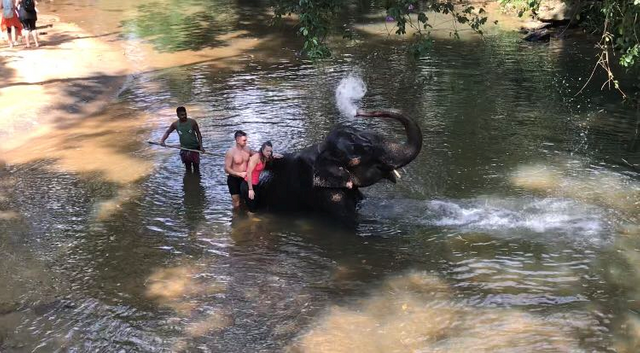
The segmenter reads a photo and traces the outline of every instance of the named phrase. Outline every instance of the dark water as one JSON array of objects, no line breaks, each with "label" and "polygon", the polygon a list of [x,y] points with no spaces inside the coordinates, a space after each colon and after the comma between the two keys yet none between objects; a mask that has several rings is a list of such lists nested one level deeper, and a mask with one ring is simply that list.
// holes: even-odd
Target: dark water
[{"label": "dark water", "polygon": [[[637,174],[622,162],[640,163],[633,144],[638,114],[621,106],[616,96],[590,87],[583,96],[573,97],[590,72],[592,51],[580,38],[539,46],[520,43],[515,34],[496,32],[483,40],[439,41],[430,55],[416,62],[384,40],[362,34],[368,44],[338,45],[336,58],[314,65],[264,45],[237,59],[238,70],[207,63],[183,66],[135,76],[106,114],[120,120],[124,110],[148,117],[146,139],[158,140],[172,119],[176,105],[185,105],[201,127],[207,149],[217,155],[203,157],[202,176],[185,175],[176,152],[152,149],[141,143],[125,153],[153,164],[149,175],[134,183],[115,184],[98,175],[80,175],[49,168],[53,161],[6,166],[2,173],[0,200],[0,279],[0,352],[220,351],[229,352],[278,351],[486,351],[637,351],[640,340],[640,252],[640,185]],[[356,232],[340,228],[331,219],[294,215],[290,217],[260,214],[253,218],[232,212],[221,157],[232,144],[233,130],[246,130],[253,148],[269,138],[277,151],[293,151],[321,140],[335,123],[345,123],[403,138],[399,127],[388,121],[364,121],[340,117],[334,98],[338,82],[352,72],[360,75],[369,88],[361,107],[401,109],[418,120],[424,132],[424,148],[396,185],[384,182],[366,189]],[[256,23],[234,17],[213,30],[194,28],[201,22],[215,22],[222,12],[203,5],[192,11],[170,2],[144,4],[141,13],[123,19],[123,36],[148,37],[157,52],[203,49],[218,30],[251,28]],[[176,6],[186,18],[166,18]],[[241,4],[224,3],[225,9],[240,9]]]}]

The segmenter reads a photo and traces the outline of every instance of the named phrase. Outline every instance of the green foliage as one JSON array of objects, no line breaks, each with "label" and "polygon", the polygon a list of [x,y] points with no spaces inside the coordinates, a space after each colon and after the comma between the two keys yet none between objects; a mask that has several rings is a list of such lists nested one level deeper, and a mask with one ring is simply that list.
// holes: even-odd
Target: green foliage
[{"label": "green foliage", "polygon": [[[591,3],[583,8],[581,14],[581,25],[590,32],[601,34],[601,39],[598,45],[604,54],[614,50],[620,53],[619,58],[619,64],[626,69],[628,74],[640,78],[640,0],[603,0]],[[599,64],[609,73],[609,81],[614,82],[614,87],[620,91],[624,97],[629,98],[640,106],[640,82],[635,83],[636,97],[628,97],[626,93],[621,90],[617,80],[613,78],[608,62]]]},{"label": "green foliage", "polygon": [[[455,7],[454,0],[372,0],[372,7],[382,10],[386,10],[387,20],[396,22],[396,35],[407,35],[407,28],[412,28],[414,37],[408,48],[409,52],[417,56],[423,56],[430,48],[433,41],[430,37],[428,12],[435,12],[452,16],[456,24],[466,24],[478,33],[482,34],[481,26],[485,24],[487,19],[483,9],[476,10],[473,6],[464,5],[462,0],[456,0],[460,5]],[[298,15],[299,25],[298,33],[304,37],[303,52],[311,58],[323,58],[332,55],[325,41],[339,14],[346,9],[349,5],[358,3],[358,0],[271,0],[276,19],[280,19],[284,16]],[[454,28],[450,35],[459,38],[458,28]],[[342,35],[346,38],[352,37],[352,33],[348,31]]]},{"label": "green foliage", "polygon": [[611,40],[610,43],[613,48],[618,50],[623,54],[620,58],[620,64],[628,68],[640,68],[640,58],[639,53],[640,39],[640,0],[604,0],[600,2],[594,2],[583,11],[583,15],[586,19],[592,21],[585,21],[586,25],[593,29],[593,18],[600,19],[604,25],[600,25],[602,29],[598,31]]},{"label": "green foliage", "polygon": [[[579,24],[590,33],[600,35],[600,41],[597,45],[602,51],[597,64],[603,68],[608,74],[607,83],[612,83],[626,98],[627,96],[620,88],[618,81],[614,77],[609,62],[609,51],[616,51],[620,54],[618,59],[621,66],[625,67],[630,75],[640,77],[640,0],[601,0],[581,2],[577,0],[564,0],[581,6],[580,12],[576,14],[572,21]],[[540,0],[499,0],[503,7],[518,9],[519,15],[529,11],[535,12],[540,5]],[[635,85],[640,90],[640,83]]]},{"label": "green foliage", "polygon": [[636,59],[637,61],[640,57],[640,46],[639,44],[635,44],[634,46],[627,49],[621,57],[620,60],[621,65],[622,65],[626,67],[634,67],[636,64]]},{"label": "green foliage", "polygon": [[311,58],[315,59],[328,57],[331,53],[325,42],[326,37],[329,33],[329,29],[332,22],[341,9],[344,4],[343,1],[337,0],[272,0],[276,20],[280,19],[284,16],[298,15],[299,27],[298,33],[304,37],[304,42],[303,51]]},{"label": "green foliage", "polygon": [[[387,17],[395,20],[397,27],[396,34],[404,36],[407,32],[407,25],[413,28],[414,32],[414,41],[408,46],[408,51],[415,56],[418,57],[425,55],[432,47],[433,41],[428,30],[432,27],[429,23],[428,12],[439,13],[452,16],[454,23],[465,24],[481,35],[482,33],[481,26],[485,24],[488,18],[485,15],[485,10],[481,8],[475,13],[475,7],[468,5],[463,5],[456,7],[453,1],[442,1],[432,0],[428,1],[406,0],[386,1]],[[455,38],[459,38],[458,28],[455,26],[450,34]]]},{"label": "green foliage", "polygon": [[[640,41],[640,0],[602,0],[598,1],[583,2],[580,12],[573,21],[579,21],[581,25],[590,32],[601,34],[608,47],[612,47],[621,53],[620,60],[621,65],[628,68],[639,67],[640,63],[639,49]],[[539,8],[541,0],[498,0],[503,7],[516,9],[521,14],[529,11],[534,12]]]},{"label": "green foliage", "polygon": [[408,50],[409,53],[416,57],[420,57],[423,56],[431,50],[434,41],[427,37],[422,38],[418,37],[414,42],[409,45]]}]

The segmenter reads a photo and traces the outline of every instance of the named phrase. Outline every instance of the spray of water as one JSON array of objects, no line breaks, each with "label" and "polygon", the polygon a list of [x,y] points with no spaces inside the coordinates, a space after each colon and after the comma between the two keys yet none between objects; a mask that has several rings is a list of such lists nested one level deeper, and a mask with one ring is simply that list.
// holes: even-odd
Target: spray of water
[{"label": "spray of water", "polygon": [[358,106],[357,108],[356,102],[363,98],[367,90],[366,86],[362,79],[358,76],[351,73],[348,77],[342,79],[336,90],[336,100],[338,108],[343,116],[348,117],[355,117]]}]

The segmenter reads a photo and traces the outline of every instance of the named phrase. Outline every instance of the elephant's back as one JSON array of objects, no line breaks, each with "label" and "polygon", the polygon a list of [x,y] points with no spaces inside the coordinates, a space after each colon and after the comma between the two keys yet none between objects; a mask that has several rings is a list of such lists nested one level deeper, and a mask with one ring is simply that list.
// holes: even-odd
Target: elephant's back
[{"label": "elephant's back", "polygon": [[264,172],[265,176],[260,182],[261,196],[270,211],[297,211],[307,209],[306,205],[312,191],[312,172],[308,160],[308,155],[299,153],[285,154],[282,159],[274,162],[269,169]]}]

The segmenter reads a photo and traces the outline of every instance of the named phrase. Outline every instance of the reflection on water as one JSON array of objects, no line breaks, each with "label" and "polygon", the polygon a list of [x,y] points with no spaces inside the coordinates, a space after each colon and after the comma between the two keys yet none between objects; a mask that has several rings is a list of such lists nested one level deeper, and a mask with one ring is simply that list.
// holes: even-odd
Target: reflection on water
[{"label": "reflection on water", "polygon": [[640,211],[640,183],[637,178],[612,171],[606,168],[582,166],[586,163],[576,160],[568,159],[559,163],[551,163],[547,165],[524,165],[517,168],[510,181],[516,186],[549,195],[567,197],[581,201],[605,206],[624,214],[637,222]]},{"label": "reflection on water", "polygon": [[185,213],[185,223],[189,229],[190,232],[195,232],[203,222],[206,222],[205,211],[208,205],[205,191],[201,181],[201,175],[198,173],[185,173],[183,180],[183,190],[184,196],[183,205]]},{"label": "reflection on water", "polygon": [[[528,46],[509,34],[499,34],[482,41],[438,42],[430,56],[415,62],[377,38],[356,46],[337,44],[339,56],[321,65],[311,65],[290,55],[278,42],[246,39],[256,45],[229,48],[229,67],[190,51],[176,52],[172,60],[194,63],[134,76],[115,104],[100,115],[58,126],[29,148],[2,157],[10,163],[0,169],[0,282],[7,284],[0,292],[0,351],[284,351],[524,351],[637,351],[640,286],[637,175],[615,162],[623,158],[635,163],[626,146],[633,137],[634,116],[608,99],[567,98],[591,66],[576,64],[575,55],[588,56],[591,50],[568,40],[561,46]],[[310,216],[232,213],[221,155],[231,146],[235,129],[247,130],[252,148],[269,138],[278,152],[296,150],[321,140],[333,124],[340,123],[383,132],[393,138],[402,136],[402,129],[389,121],[342,118],[333,100],[339,80],[358,71],[369,89],[362,105],[369,108],[398,107],[417,119],[424,130],[424,150],[403,172],[399,184],[383,182],[365,190],[357,231],[341,229],[329,220]],[[209,31],[201,19],[217,21],[239,33],[260,25],[243,9],[228,1],[229,11],[209,11],[215,3],[160,1],[139,7],[118,2],[96,8],[120,9],[132,44],[141,38],[167,50],[197,49],[219,40],[217,29]],[[201,127],[210,156],[202,156],[201,175],[185,174],[176,150],[146,147],[143,140],[158,140],[174,118],[176,105],[185,105]],[[168,27],[158,29],[153,14]],[[171,19],[172,5],[180,13]],[[185,31],[199,32],[192,39]],[[243,51],[253,46],[252,57]]]},{"label": "reflection on water", "polygon": [[141,191],[137,190],[130,186],[128,186],[118,190],[115,196],[107,200],[98,202],[95,206],[95,218],[100,221],[104,221],[110,217],[115,216],[121,211],[124,204],[131,202],[136,198],[140,197]]},{"label": "reflection on water", "polygon": [[198,274],[197,269],[193,267],[183,266],[173,268],[159,269],[153,272],[146,281],[145,285],[147,288],[146,297],[154,301],[160,305],[169,307],[181,315],[189,315],[196,308],[194,303],[189,298],[217,294],[225,291],[225,287],[224,283],[197,280]]},{"label": "reflection on water", "polygon": [[397,352],[418,351],[441,352],[465,352],[469,351],[492,352],[498,351],[575,352],[581,351],[576,331],[595,324],[595,319],[583,314],[531,314],[513,309],[473,307],[454,297],[454,293],[445,282],[424,273],[410,272],[404,275],[387,280],[369,296],[361,300],[352,308],[334,307],[320,317],[319,322],[312,325],[310,330],[301,337],[294,350],[304,352]]},{"label": "reflection on water", "polygon": [[141,179],[148,175],[151,171],[152,166],[141,156],[133,153],[140,149],[139,142],[144,131],[143,122],[141,115],[121,106],[115,105],[91,117],[81,117],[71,116],[64,120],[54,123],[50,129],[33,138],[27,143],[3,153],[2,159],[8,163],[18,165],[27,165],[27,169],[38,163],[47,163],[50,168],[56,171],[69,172],[83,174],[96,174],[112,183],[128,184]]},{"label": "reflection on water", "polygon": [[218,37],[232,30],[236,20],[233,12],[238,8],[229,6],[233,4],[219,1],[207,1],[194,7],[192,2],[175,1],[171,3],[155,2],[144,3],[139,5],[136,10],[139,15],[131,19],[123,21],[125,35],[130,34],[140,38],[149,39],[157,51],[162,52],[166,51],[171,52],[183,50],[200,50],[206,47],[218,47],[228,44],[218,38]]}]

